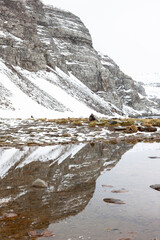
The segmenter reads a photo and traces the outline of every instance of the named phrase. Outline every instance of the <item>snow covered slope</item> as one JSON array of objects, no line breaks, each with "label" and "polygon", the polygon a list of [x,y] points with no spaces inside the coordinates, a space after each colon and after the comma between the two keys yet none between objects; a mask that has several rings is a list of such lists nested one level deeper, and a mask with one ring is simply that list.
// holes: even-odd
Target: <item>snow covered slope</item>
[{"label": "snow covered slope", "polygon": [[47,71],[29,72],[31,71],[24,70],[19,67],[7,66],[1,59],[0,64],[0,87],[1,93],[0,102],[0,117],[22,117],[27,118],[32,116],[35,117],[62,118],[60,117],[88,117],[92,113],[101,116],[100,112],[112,116],[114,112],[121,113],[118,109],[111,104],[106,102],[98,96],[93,92],[86,86],[71,74],[69,76],[57,68],[54,70],[48,67]]}]

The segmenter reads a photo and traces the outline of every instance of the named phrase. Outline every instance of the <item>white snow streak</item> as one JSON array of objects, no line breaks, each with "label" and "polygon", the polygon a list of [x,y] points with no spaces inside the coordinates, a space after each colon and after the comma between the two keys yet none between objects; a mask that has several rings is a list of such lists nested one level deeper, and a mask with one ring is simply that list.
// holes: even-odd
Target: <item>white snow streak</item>
[{"label": "white snow streak", "polygon": [[[0,84],[10,91],[11,95],[5,97],[12,103],[12,107],[16,110],[8,110],[0,109],[0,114],[1,118],[30,118],[32,114],[36,118],[41,118],[43,117],[48,118],[52,118],[83,117],[88,117],[92,113],[98,116],[104,116],[86,105],[83,101],[83,92],[90,98],[90,101],[102,102],[101,103],[102,106],[106,106],[109,110],[111,106],[98,96],[92,92],[89,88],[80,82],[78,79],[71,75],[69,76],[57,68],[55,72],[54,71],[48,72],[44,71],[40,71],[36,73],[32,73],[26,70],[16,67],[16,71],[20,72],[22,76],[35,85],[49,96],[53,97],[57,101],[65,106],[69,110],[60,112],[49,109],[47,106],[45,107],[33,100],[11,81],[11,77],[17,78],[18,82],[18,76],[11,71],[1,60],[0,63]],[[61,87],[61,85],[58,86],[56,83],[58,76],[62,77],[67,83],[67,85],[72,86],[74,85],[78,93],[82,93],[82,96],[77,96],[70,88],[71,94]],[[51,81],[50,83],[48,79]]]}]

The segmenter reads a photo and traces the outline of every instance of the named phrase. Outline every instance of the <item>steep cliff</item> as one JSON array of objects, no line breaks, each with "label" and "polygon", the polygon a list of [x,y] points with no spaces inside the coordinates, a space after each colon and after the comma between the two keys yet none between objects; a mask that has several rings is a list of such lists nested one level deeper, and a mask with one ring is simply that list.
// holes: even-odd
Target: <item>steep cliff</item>
[{"label": "steep cliff", "polygon": [[[109,57],[98,54],[92,45],[92,40],[88,30],[78,17],[69,12],[43,5],[40,0],[0,0],[0,57],[9,69],[18,80],[13,81],[17,87],[34,101],[46,108],[53,109],[60,112],[65,112],[68,108],[61,105],[58,108],[59,103],[53,97],[47,96],[43,91],[41,99],[37,100],[37,94],[32,90],[38,86],[32,85],[26,75],[22,74],[24,69],[32,73],[40,71],[49,72],[53,72],[57,79],[54,84],[60,83],[60,87],[79,101],[79,95],[81,95],[81,101],[87,106],[96,111],[104,114],[113,115],[115,112],[119,114],[139,115],[156,114],[158,106],[154,101],[151,101],[146,98],[144,89],[139,84],[134,82],[131,78],[125,75],[119,68]],[[75,91],[70,92],[72,86],[64,81],[72,75],[77,81],[79,80],[87,87],[97,95],[95,102],[90,95],[83,95],[83,91],[74,95]],[[4,97],[4,93],[0,98],[0,102],[3,103],[1,109],[5,109],[5,106],[10,106],[10,109],[16,109],[16,106],[12,106],[10,97]],[[63,71],[64,75],[57,75],[57,67]],[[1,66],[1,73],[7,74]],[[1,81],[1,89],[6,88]],[[46,75],[47,81],[50,81],[48,75]]]}]

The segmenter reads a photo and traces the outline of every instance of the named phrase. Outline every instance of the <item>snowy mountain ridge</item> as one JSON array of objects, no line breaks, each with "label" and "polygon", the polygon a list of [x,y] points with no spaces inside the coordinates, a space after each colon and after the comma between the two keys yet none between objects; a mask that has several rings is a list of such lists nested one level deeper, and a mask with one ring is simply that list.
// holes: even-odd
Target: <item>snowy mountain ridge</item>
[{"label": "snowy mountain ridge", "polygon": [[31,1],[31,0],[22,1],[18,0],[0,0],[1,7],[0,10],[0,89],[1,93],[0,98],[0,116],[3,117],[40,117],[59,118],[64,117],[88,117],[92,112],[97,116],[122,116],[157,115],[159,111],[159,106],[155,99],[150,99],[147,97],[143,87],[121,71],[114,61],[107,56],[99,53],[92,47],[92,40],[88,30],[78,17],[71,13],[63,10],[44,5],[40,0]]},{"label": "snowy mountain ridge", "polygon": [[159,104],[160,104],[160,74],[158,73],[149,73],[145,74],[136,74],[134,75],[134,79],[142,85],[145,90],[146,93],[148,97],[148,99],[155,101]]}]

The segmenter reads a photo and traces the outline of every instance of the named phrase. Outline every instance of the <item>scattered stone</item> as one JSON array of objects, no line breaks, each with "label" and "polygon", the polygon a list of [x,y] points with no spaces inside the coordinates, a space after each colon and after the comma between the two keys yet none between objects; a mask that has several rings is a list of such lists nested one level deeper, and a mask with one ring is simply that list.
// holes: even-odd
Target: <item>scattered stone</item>
[{"label": "scattered stone", "polygon": [[158,191],[160,191],[160,184],[154,184],[156,185],[151,185],[150,187]]},{"label": "scattered stone", "polygon": [[107,122],[111,125],[114,125],[118,123],[118,122],[114,120],[115,121],[109,121]]},{"label": "scattered stone", "polygon": [[128,190],[124,189],[121,189],[117,190],[113,190],[110,192],[115,193],[125,193],[130,192]]},{"label": "scattered stone", "polygon": [[148,158],[155,159],[159,159],[160,157],[152,156],[151,156]]},{"label": "scattered stone", "polygon": [[32,231],[31,231],[28,233],[29,237],[33,238],[42,237],[48,237],[55,236],[55,234],[54,233],[47,230],[34,230]]},{"label": "scattered stone", "polygon": [[96,121],[97,120],[93,114],[92,113],[89,117],[89,121]]},{"label": "scattered stone", "polygon": [[38,178],[39,179],[37,179],[32,183],[32,187],[45,188],[49,187],[48,186],[46,182]]},{"label": "scattered stone", "polygon": [[102,200],[107,203],[120,204],[125,204],[122,200],[118,199],[109,198],[106,198]]}]

